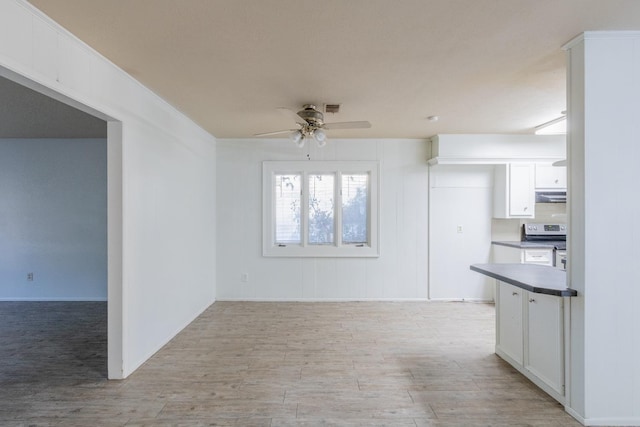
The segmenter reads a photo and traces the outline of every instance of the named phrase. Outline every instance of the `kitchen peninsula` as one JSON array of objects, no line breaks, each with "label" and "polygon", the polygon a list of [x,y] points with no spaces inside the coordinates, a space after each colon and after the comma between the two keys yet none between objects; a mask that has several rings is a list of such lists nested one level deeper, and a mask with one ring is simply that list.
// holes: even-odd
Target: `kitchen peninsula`
[{"label": "kitchen peninsula", "polygon": [[565,373],[567,361],[565,357],[569,331],[570,307],[570,297],[577,296],[577,291],[566,287],[566,272],[554,267],[530,264],[473,264],[469,269],[496,279],[496,344],[495,353],[506,361],[555,399],[564,404],[567,397]]}]

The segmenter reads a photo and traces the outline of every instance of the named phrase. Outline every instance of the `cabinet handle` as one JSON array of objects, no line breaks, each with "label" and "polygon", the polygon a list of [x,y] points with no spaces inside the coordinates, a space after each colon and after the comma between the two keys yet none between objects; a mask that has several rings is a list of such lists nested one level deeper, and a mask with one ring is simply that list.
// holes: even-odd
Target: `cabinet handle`
[{"label": "cabinet handle", "polygon": [[529,301],[530,303],[534,303],[537,301],[533,298],[530,298]]},{"label": "cabinet handle", "polygon": [[557,184],[559,181],[558,179],[557,179],[553,182]]},{"label": "cabinet handle", "polygon": [[512,296],[516,296],[520,294],[517,292],[512,292]]},{"label": "cabinet handle", "polygon": [[529,207],[524,207],[524,211],[526,211],[528,208]]}]

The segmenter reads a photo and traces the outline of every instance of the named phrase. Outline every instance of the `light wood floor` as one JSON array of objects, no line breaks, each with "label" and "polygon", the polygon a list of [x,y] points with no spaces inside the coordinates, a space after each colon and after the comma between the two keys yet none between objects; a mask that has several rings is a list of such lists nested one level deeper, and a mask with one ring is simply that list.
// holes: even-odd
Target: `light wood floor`
[{"label": "light wood floor", "polygon": [[328,425],[351,426],[579,426],[562,407],[493,354],[494,338],[494,306],[485,304],[459,303],[247,303],[217,302],[129,378],[122,381],[106,381],[106,303],[0,303],[0,426],[44,425],[67,426],[319,426]]}]

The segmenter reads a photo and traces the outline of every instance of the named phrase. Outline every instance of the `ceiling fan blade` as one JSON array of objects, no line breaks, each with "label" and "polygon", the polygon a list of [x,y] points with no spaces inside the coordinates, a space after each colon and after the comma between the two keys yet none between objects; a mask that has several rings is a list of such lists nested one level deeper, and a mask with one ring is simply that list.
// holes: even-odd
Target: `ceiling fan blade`
[{"label": "ceiling fan blade", "polygon": [[289,109],[282,107],[276,109],[281,112],[281,113],[295,121],[297,123],[301,125],[307,125],[307,122],[295,112]]},{"label": "ceiling fan blade", "polygon": [[281,130],[277,131],[269,132],[255,134],[252,136],[258,137],[274,135],[292,132],[296,130],[297,129],[288,129],[286,130]]},{"label": "ceiling fan blade", "polygon": [[358,129],[371,128],[371,123],[367,121],[352,121],[348,122],[343,122],[325,123],[323,127],[328,130],[337,129]]}]

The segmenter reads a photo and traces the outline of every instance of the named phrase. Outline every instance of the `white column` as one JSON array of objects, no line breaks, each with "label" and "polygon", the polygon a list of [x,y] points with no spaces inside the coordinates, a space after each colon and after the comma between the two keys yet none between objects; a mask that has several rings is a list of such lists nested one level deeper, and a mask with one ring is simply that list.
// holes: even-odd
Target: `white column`
[{"label": "white column", "polygon": [[587,32],[566,45],[568,56],[568,87],[569,243],[569,286],[580,294],[571,300],[571,339],[568,357],[568,391],[567,411],[587,425],[640,425],[640,70],[640,32]]}]

